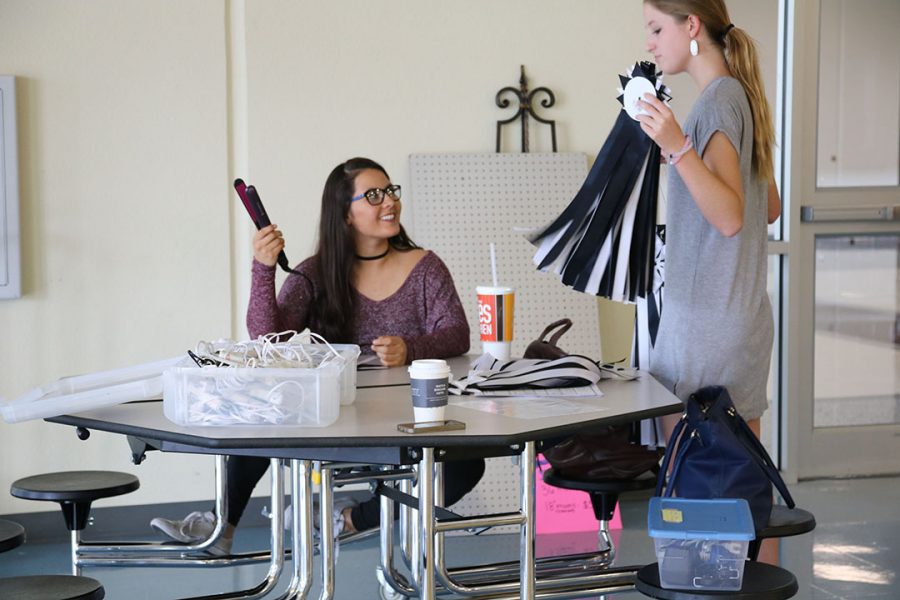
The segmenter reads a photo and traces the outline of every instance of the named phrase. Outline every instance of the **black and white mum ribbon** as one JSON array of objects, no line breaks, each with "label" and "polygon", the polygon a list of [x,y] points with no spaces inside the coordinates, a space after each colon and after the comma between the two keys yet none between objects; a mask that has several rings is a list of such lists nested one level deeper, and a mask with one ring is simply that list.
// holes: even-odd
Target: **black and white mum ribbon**
[{"label": "black and white mum ribbon", "polygon": [[585,386],[596,384],[601,380],[614,378],[630,380],[636,378],[637,374],[631,369],[618,368],[611,365],[602,365],[584,356],[572,355],[553,360],[541,359],[523,359],[507,361],[501,361],[486,353],[475,361],[466,377],[450,382],[450,392],[457,395],[493,391],[525,389],[530,388],[551,388]]},{"label": "black and white mum ribbon", "polygon": [[663,304],[665,273],[665,225],[656,225],[654,272],[652,282],[652,293],[648,293],[645,298],[637,298],[631,361],[632,366],[639,369],[649,369],[649,357],[652,350],[655,345],[661,317]]},{"label": "black and white mum ribbon", "polygon": [[639,122],[632,117],[642,110],[636,101],[645,92],[653,93],[666,103],[671,97],[653,63],[640,61],[619,77],[622,85],[618,99],[624,105],[608,138],[603,145],[584,183],[570,204],[554,222],[528,239],[539,248],[533,259],[539,270],[557,272],[564,284],[580,291],[621,301],[631,302],[652,292],[655,232],[659,178],[660,148],[641,130]]},{"label": "black and white mum ribbon", "polygon": [[[632,349],[632,367],[639,369],[649,370],[649,357],[656,342],[663,306],[665,271],[665,225],[656,225],[655,258],[652,293],[648,293],[646,297],[636,299],[635,328]],[[651,447],[665,447],[666,440],[660,418],[641,420],[641,444]]]}]

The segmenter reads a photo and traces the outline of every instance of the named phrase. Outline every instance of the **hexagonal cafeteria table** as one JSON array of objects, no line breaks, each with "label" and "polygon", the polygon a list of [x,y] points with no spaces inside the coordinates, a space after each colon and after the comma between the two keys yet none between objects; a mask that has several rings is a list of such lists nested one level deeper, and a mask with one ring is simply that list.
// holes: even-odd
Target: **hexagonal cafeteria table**
[{"label": "hexagonal cafeteria table", "polygon": [[[604,381],[599,384],[604,396],[584,400],[596,405],[595,411],[533,419],[515,418],[449,404],[446,417],[466,423],[466,430],[412,435],[399,432],[396,425],[413,420],[406,368],[379,371],[359,372],[357,400],[350,406],[342,406],[338,421],[325,428],[239,426],[235,427],[181,427],[165,419],[160,401],[134,403],[46,419],[58,423],[122,434],[165,452],[254,455],[291,461],[293,492],[297,493],[292,532],[294,559],[294,575],[287,597],[305,597],[312,557],[310,472],[309,460],[340,463],[390,465],[418,465],[418,472],[437,476],[418,478],[418,513],[412,547],[412,583],[394,581],[390,570],[379,573],[397,591],[430,599],[436,597],[436,574],[444,588],[460,593],[534,599],[536,591],[584,590],[587,595],[631,587],[637,567],[599,571],[571,577],[560,577],[559,564],[548,570],[548,577],[536,577],[534,549],[534,484],[536,445],[544,440],[572,434],[596,425],[622,423],[681,411],[682,403],[645,372],[636,381]],[[520,455],[520,510],[514,513],[459,519],[442,519],[435,516],[435,482],[440,489],[440,469],[435,469],[435,459]],[[474,575],[469,581],[455,580],[442,564],[442,531],[481,527],[491,525],[520,525],[521,547],[517,571],[510,576],[510,566],[461,570],[459,576]],[[215,597],[258,598],[269,591],[279,576],[284,556],[281,524],[282,488],[280,469],[273,469],[272,564],[267,581],[249,591]],[[330,597],[334,578],[329,518],[321,519],[323,566],[323,597]],[[324,468],[320,513],[331,515],[331,471]],[[382,553],[391,554],[385,546],[391,538],[391,518],[382,527]],[[458,377],[466,372],[468,359],[461,357],[450,362]],[[383,496],[382,512],[393,508]],[[122,549],[108,545],[95,551]],[[491,580],[492,570],[499,575]]]}]

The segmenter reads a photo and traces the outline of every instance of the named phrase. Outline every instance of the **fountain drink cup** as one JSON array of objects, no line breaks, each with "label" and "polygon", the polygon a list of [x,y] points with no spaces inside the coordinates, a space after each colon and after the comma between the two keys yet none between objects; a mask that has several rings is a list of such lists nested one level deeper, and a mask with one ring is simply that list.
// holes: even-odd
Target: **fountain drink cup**
[{"label": "fountain drink cup", "polygon": [[511,343],[513,339],[513,324],[515,292],[513,288],[498,286],[478,286],[476,290],[478,301],[479,327],[483,351],[490,354],[500,360],[510,360]]}]

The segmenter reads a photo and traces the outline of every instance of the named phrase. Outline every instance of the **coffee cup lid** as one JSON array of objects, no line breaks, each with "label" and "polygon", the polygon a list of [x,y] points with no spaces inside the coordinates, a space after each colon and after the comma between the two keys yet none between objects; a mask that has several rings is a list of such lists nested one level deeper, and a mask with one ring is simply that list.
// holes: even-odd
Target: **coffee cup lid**
[{"label": "coffee cup lid", "polygon": [[449,376],[450,370],[445,360],[439,359],[420,359],[412,362],[408,368],[408,371],[411,377],[424,378],[432,377],[437,378]]}]

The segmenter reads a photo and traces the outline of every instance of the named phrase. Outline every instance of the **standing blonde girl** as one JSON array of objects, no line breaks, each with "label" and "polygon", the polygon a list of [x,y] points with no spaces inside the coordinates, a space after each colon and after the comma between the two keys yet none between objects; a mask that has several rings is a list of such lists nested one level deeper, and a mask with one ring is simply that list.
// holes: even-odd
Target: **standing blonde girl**
[{"label": "standing blonde girl", "polygon": [[[683,126],[679,124],[670,109],[649,94],[642,106],[648,113],[640,117],[642,129],[658,144],[670,165],[668,186],[665,307],[649,370],[683,400],[702,386],[725,385],[740,413],[759,436],[760,418],[767,407],[766,389],[773,341],[773,319],[767,292],[767,225],[779,217],[781,206],[774,180],[772,155],[774,131],[770,109],[766,101],[754,41],[742,30],[731,23],[724,0],[644,0],[647,49],[665,74],[688,73],[701,92]],[[665,430],[670,433],[675,421],[670,419]]]},{"label": "standing blonde girl", "polygon": [[[749,35],[731,23],[724,0],[644,0],[647,49],[665,74],[688,73],[701,92],[682,128],[669,108],[649,94],[643,104],[647,114],[639,117],[643,130],[658,144],[669,163],[667,211],[665,306],[650,363],[650,372],[684,401],[703,385],[723,385],[728,389],[736,407],[759,438],[761,417],[767,407],[766,389],[773,342],[773,318],[767,292],[767,224],[776,221],[782,208],[774,180],[772,153],[775,131],[761,80],[756,49]],[[777,546],[767,542],[760,550],[761,561],[778,564]],[[667,438],[677,422],[677,416],[663,420]]]}]

